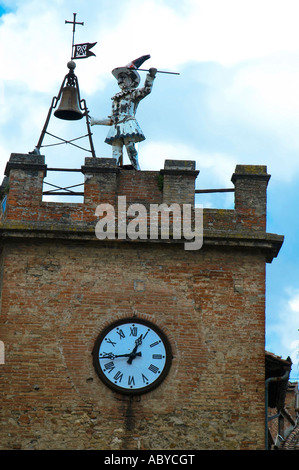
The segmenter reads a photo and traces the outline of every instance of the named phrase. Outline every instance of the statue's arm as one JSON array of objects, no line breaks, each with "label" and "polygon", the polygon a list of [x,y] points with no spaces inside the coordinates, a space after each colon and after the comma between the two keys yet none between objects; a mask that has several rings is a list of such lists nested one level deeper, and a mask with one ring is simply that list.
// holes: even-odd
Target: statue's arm
[{"label": "statue's arm", "polygon": [[92,117],[90,117],[90,124],[91,126],[96,125],[105,125],[109,126],[113,124],[112,118],[109,115],[108,118],[101,119],[97,119]]},{"label": "statue's arm", "polygon": [[136,90],[138,98],[141,99],[151,93],[153,85],[157,71],[157,69],[153,68],[151,68],[146,76],[145,82],[143,87]]}]

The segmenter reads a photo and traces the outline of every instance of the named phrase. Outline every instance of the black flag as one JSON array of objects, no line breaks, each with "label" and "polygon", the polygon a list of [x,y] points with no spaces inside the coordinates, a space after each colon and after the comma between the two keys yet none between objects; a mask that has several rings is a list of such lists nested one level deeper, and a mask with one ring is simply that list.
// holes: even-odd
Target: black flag
[{"label": "black flag", "polygon": [[92,43],[90,43],[78,44],[74,45],[74,54],[73,59],[76,59],[87,58],[91,56],[95,56],[95,54],[89,50],[93,47],[98,43],[96,42]]}]

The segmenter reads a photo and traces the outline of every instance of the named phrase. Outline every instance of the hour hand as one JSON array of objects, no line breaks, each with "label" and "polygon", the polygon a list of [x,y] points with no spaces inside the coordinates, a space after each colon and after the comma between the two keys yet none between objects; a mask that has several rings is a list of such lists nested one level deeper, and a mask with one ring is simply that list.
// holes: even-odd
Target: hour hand
[{"label": "hour hand", "polygon": [[127,362],[129,364],[131,364],[133,359],[137,356],[141,356],[141,353],[136,353],[138,346],[142,344],[142,333],[139,338],[137,338],[135,342],[135,346],[133,350],[129,356],[129,358]]},{"label": "hour hand", "polygon": [[138,346],[142,344],[142,335],[143,337],[142,333],[139,338],[136,339],[135,344],[136,345],[135,348],[137,349]]}]

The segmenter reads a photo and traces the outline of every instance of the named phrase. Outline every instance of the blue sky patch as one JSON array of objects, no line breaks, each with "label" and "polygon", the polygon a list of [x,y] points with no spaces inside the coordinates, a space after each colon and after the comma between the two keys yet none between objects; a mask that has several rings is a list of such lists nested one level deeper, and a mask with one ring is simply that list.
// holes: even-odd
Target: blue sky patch
[{"label": "blue sky patch", "polygon": [[13,10],[12,9],[5,6],[1,3],[0,4],[0,17],[7,13],[9,13]]}]

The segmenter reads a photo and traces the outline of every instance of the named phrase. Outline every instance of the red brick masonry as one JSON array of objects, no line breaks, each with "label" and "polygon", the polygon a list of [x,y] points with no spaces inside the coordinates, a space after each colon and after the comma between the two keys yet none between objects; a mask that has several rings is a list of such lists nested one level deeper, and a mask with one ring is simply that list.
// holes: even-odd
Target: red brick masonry
[{"label": "red brick masonry", "polygon": [[[284,237],[266,232],[266,190],[269,178],[265,166],[237,166],[232,178],[235,188],[235,210],[204,209],[204,245],[199,251],[185,251],[182,240],[98,240],[95,235],[95,208],[105,201],[115,206],[118,196],[126,196],[128,203],[164,203],[194,204],[194,190],[197,173],[194,162],[168,161],[160,172],[117,169],[114,159],[87,158],[82,168],[85,178],[84,203],[57,203],[42,201],[43,179],[47,170],[43,156],[12,154],[6,169],[9,184],[6,210],[1,219],[1,293],[0,338],[5,344],[5,364],[0,366],[1,377],[0,386],[1,408],[0,449],[264,449],[265,264],[277,256]],[[173,353],[172,367],[164,382],[150,393],[131,398],[108,389],[94,371],[91,353],[97,336],[104,327],[116,319],[135,315],[154,322],[168,335]]]}]

